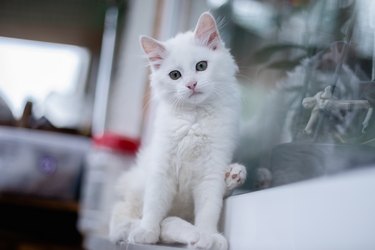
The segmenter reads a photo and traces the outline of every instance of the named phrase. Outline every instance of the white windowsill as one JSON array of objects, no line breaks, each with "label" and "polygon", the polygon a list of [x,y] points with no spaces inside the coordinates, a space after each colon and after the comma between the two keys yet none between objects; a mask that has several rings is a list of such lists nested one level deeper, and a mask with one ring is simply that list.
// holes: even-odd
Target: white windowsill
[{"label": "white windowsill", "polygon": [[226,200],[224,223],[225,235],[231,244],[231,250],[265,249],[270,250],[300,250],[335,249],[340,250],[347,249],[360,250],[375,249],[375,198],[374,194],[375,186],[375,167],[345,173],[340,175],[306,181],[252,193],[231,197]]},{"label": "white windowsill", "polygon": [[[373,193],[375,189],[375,167],[372,167],[325,178],[316,179],[245,194],[230,197],[225,201],[224,220],[224,233],[230,244],[230,250],[326,250],[340,250],[357,249],[366,250],[375,249],[375,197]],[[117,247],[108,242],[96,239],[107,246],[100,247],[100,249],[123,250],[176,250],[185,248],[180,247],[153,245],[132,245]],[[98,246],[98,242],[93,239],[92,244]]]}]

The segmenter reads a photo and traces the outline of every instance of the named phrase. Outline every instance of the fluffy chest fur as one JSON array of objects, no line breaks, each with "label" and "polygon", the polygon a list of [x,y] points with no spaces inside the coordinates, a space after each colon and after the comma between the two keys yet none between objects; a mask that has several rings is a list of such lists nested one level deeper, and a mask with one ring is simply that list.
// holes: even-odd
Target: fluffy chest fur
[{"label": "fluffy chest fur", "polygon": [[175,157],[177,168],[179,164],[180,165],[194,165],[194,163],[198,163],[204,159],[209,153],[210,149],[210,144],[212,143],[214,135],[212,133],[208,128],[212,123],[213,118],[208,115],[195,114],[188,116],[177,118],[172,121],[167,133],[170,133],[169,140],[171,145],[173,145],[171,152],[171,157]]},{"label": "fluffy chest fur", "polygon": [[[217,174],[221,178],[225,167],[230,161],[236,135],[237,120],[235,118],[235,112],[230,108],[223,107],[219,109],[209,107],[186,110],[172,110],[171,107],[160,105],[154,133],[152,154],[164,154],[168,158],[166,166],[158,166],[166,169],[165,172],[171,178],[175,179],[180,190],[191,190],[194,184],[209,175],[213,176]],[[164,152],[159,151],[164,150]]]}]

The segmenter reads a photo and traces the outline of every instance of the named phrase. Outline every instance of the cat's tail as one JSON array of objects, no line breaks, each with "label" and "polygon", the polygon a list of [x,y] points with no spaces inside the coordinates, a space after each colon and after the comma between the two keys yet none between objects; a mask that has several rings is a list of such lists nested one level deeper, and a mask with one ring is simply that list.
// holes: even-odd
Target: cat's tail
[{"label": "cat's tail", "polygon": [[258,169],[256,175],[257,173],[256,181],[257,179],[255,186],[258,189],[263,189],[271,187],[272,181],[272,174],[269,169],[263,167]]}]

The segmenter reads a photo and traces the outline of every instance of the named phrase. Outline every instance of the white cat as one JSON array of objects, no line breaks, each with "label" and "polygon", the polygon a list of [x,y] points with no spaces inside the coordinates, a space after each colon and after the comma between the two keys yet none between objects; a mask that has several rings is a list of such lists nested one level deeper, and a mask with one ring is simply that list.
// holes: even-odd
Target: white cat
[{"label": "white cat", "polygon": [[246,177],[246,168],[239,164],[230,164],[237,139],[240,105],[240,98],[235,75],[237,67],[231,55],[221,41],[214,18],[207,12],[202,14],[194,32],[189,31],[165,42],[161,42],[145,36],[140,38],[141,45],[149,60],[152,69],[151,84],[154,97],[158,102],[154,131],[150,144],[141,150],[138,156],[136,166],[122,176],[120,181],[119,190],[123,198],[115,205],[110,224],[110,239],[115,242],[124,241],[136,243],[176,242],[186,244],[193,248],[223,250],[229,248],[225,238],[218,232],[217,228],[225,193],[243,183]]}]

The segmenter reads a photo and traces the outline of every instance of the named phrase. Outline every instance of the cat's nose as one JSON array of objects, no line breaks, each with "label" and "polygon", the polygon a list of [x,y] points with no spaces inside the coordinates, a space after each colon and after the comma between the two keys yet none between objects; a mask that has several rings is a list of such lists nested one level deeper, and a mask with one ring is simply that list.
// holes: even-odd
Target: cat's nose
[{"label": "cat's nose", "polygon": [[195,90],[196,86],[197,86],[197,82],[195,81],[190,81],[192,82],[188,82],[186,85],[187,88],[191,90]]}]

